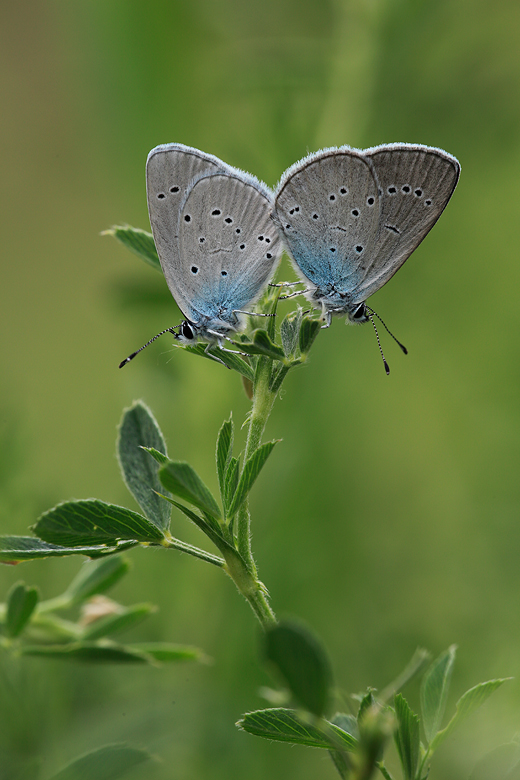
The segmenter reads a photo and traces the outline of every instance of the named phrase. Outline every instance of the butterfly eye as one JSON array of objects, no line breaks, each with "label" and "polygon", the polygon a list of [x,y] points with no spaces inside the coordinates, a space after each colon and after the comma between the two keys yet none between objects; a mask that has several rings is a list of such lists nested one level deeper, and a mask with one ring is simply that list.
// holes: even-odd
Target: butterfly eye
[{"label": "butterfly eye", "polygon": [[415,190],[414,193],[416,197],[422,197],[423,191],[419,188]]},{"label": "butterfly eye", "polygon": [[228,275],[228,272],[226,270],[222,270],[221,273],[222,276],[224,277]]},{"label": "butterfly eye", "polygon": [[359,255],[363,250],[363,246],[359,245],[358,244],[355,248],[356,251]]},{"label": "butterfly eye", "polygon": [[397,190],[395,186],[391,185],[393,186],[388,187],[387,193],[390,195],[396,194]]},{"label": "butterfly eye", "polygon": [[179,192],[179,187],[175,185],[171,187],[170,188],[170,192],[174,194]]},{"label": "butterfly eye", "polygon": [[162,192],[157,194],[157,198],[160,199],[160,200],[165,198],[166,197],[164,193],[163,194]]},{"label": "butterfly eye", "polygon": [[351,320],[360,320],[364,321],[366,319],[366,315],[365,304],[361,302],[354,310],[351,315]]},{"label": "butterfly eye", "polygon": [[411,189],[412,188],[408,185],[403,185],[401,189],[402,189],[402,192],[406,194],[410,193]]},{"label": "butterfly eye", "polygon": [[219,216],[221,214],[221,210],[219,209],[214,209],[213,211],[212,209],[211,215],[217,217],[215,216]]},{"label": "butterfly eye", "polygon": [[194,332],[192,328],[188,322],[187,321],[183,321],[181,327],[181,331],[183,336],[188,339],[193,339],[194,337]]},{"label": "butterfly eye", "polygon": [[231,217],[228,216],[224,221],[228,224],[232,224],[233,221]]}]

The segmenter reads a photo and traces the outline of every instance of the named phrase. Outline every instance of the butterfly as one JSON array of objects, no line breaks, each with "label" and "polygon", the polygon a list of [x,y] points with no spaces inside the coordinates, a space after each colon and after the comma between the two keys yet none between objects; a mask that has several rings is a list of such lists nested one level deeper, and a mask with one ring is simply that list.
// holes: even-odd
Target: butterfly
[{"label": "butterfly", "polygon": [[[146,171],[148,210],[155,244],[166,282],[184,317],[179,327],[166,329],[149,341],[146,346],[167,331],[183,344],[195,343],[199,339],[207,342],[207,349],[215,343],[222,347],[222,340],[243,327],[242,314],[253,314],[247,310],[260,295],[273,273],[282,251],[282,242],[270,216],[273,204],[272,192],[255,177],[229,165],[213,156],[182,144],[168,144],[155,147],[148,155]],[[125,365],[140,349],[120,364]]]},{"label": "butterfly", "polygon": [[297,271],[308,286],[304,292],[312,303],[320,307],[327,327],[333,314],[346,314],[351,323],[366,323],[374,312],[366,304],[367,298],[381,288],[399,269],[437,221],[452,195],[459,178],[460,166],[456,158],[440,149],[421,145],[389,144],[361,150],[348,147],[328,148],[309,155],[293,165],[284,173],[275,192],[274,220],[282,234]]}]

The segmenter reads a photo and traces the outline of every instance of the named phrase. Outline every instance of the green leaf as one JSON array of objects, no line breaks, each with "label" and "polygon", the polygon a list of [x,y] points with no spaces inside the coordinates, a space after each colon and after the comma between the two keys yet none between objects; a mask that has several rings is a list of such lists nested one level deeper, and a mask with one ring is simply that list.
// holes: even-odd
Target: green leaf
[{"label": "green leaf", "polygon": [[232,456],[234,435],[232,417],[229,420],[224,422],[220,430],[217,441],[216,455],[217,473],[222,501],[225,505],[225,477]]},{"label": "green leaf", "polygon": [[225,476],[225,480],[224,493],[225,497],[223,502],[226,508],[226,517],[228,513],[228,508],[232,501],[237,489],[239,477],[239,459],[234,457],[231,458]]},{"label": "green leaf", "polygon": [[117,445],[118,458],[125,483],[146,516],[158,527],[166,531],[169,527],[171,512],[170,505],[157,493],[162,490],[158,475],[158,465],[144,448],[149,448],[164,455],[167,459],[166,445],[158,425],[150,410],[144,403],[138,401],[124,411],[119,430]]},{"label": "green leaf", "polygon": [[358,726],[360,726],[367,712],[372,708],[375,703],[375,699],[373,695],[373,689],[369,689],[363,696],[361,699],[360,704],[357,715],[357,722]]},{"label": "green leaf", "polygon": [[220,509],[214,498],[209,490],[192,467],[187,462],[169,461],[169,463],[161,468],[159,472],[159,477],[161,482],[171,493],[204,511],[217,518],[221,517]]},{"label": "green leaf", "polygon": [[90,557],[94,557],[102,552],[106,554],[118,552],[119,546],[126,548],[135,544],[122,543],[109,547],[98,545],[87,545],[73,548],[47,543],[34,537],[4,536],[0,538],[0,563],[18,563],[23,561],[51,557],[59,557],[80,554]]},{"label": "green leaf", "polygon": [[276,360],[284,360],[285,356],[283,349],[274,343],[269,336],[266,330],[259,329],[254,331],[250,342],[233,342],[240,350],[251,355],[264,355]]},{"label": "green leaf", "polygon": [[439,730],[445,708],[457,647],[453,645],[435,660],[423,678],[420,691],[421,706],[424,729],[428,745],[432,740]]},{"label": "green leaf", "polygon": [[503,678],[489,681],[479,684],[468,690],[459,700],[456,705],[456,710],[455,714],[444,729],[436,734],[431,744],[431,753],[438,748],[438,747],[454,729],[457,726],[484,703],[494,691],[498,689],[504,682],[513,678]]},{"label": "green leaf", "polygon": [[161,466],[169,462],[169,458],[163,453],[157,450],[152,447],[143,447],[142,449],[149,453]]},{"label": "green leaf", "polygon": [[158,662],[169,662],[189,660],[194,660],[205,661],[206,657],[199,648],[174,644],[157,642],[146,642],[142,643],[133,643],[125,646],[136,651],[151,656]]},{"label": "green leaf", "polygon": [[7,634],[13,638],[19,636],[29,621],[38,602],[39,597],[37,588],[33,587],[28,587],[22,582],[18,582],[13,585],[10,590],[7,597],[7,605],[5,626]]},{"label": "green leaf", "polygon": [[94,595],[104,593],[115,585],[128,571],[130,567],[129,561],[121,556],[114,556],[106,559],[94,562],[88,562],[83,566],[78,574],[67,589],[66,594],[73,604],[81,603]]},{"label": "green leaf", "polygon": [[480,758],[470,776],[469,780],[520,780],[520,745],[516,742],[511,742],[502,745],[485,754],[482,758]]},{"label": "green leaf", "polygon": [[162,270],[152,234],[139,228],[134,228],[130,226],[115,226],[103,232],[102,235],[111,235],[136,255],[157,270],[162,273]]},{"label": "green leaf", "polygon": [[[178,503],[173,499],[168,499],[171,503],[174,506],[178,509],[187,517],[204,533],[213,540],[214,537],[218,537],[219,540],[223,538],[222,533],[222,529],[216,520],[211,515],[207,515],[205,518],[201,518],[197,513],[182,504]],[[171,542],[169,538],[167,542]]]},{"label": "green leaf", "polygon": [[300,363],[298,359],[297,361],[293,361],[290,365],[286,365],[282,364],[277,371],[273,371],[270,383],[269,384],[269,389],[273,394],[277,393],[281,386],[287,374],[291,368]]},{"label": "green leaf", "polygon": [[410,708],[407,702],[401,694],[396,694],[394,701],[395,712],[397,717],[397,729],[394,735],[395,742],[403,770],[404,780],[415,780],[419,757],[420,745],[420,739],[419,718]]},{"label": "green leaf", "polygon": [[146,750],[128,747],[125,743],[104,746],[81,756],[73,761],[48,780],[116,780],[137,766],[153,758]]},{"label": "green leaf", "polygon": [[283,288],[278,288],[266,286],[263,294],[260,298],[257,304],[258,311],[267,314],[271,315],[267,320],[267,331],[270,338],[274,340],[276,332],[276,315],[279,298]]},{"label": "green leaf", "polygon": [[284,621],[267,630],[265,636],[265,653],[268,660],[275,665],[293,695],[304,708],[315,715],[321,717],[328,706],[333,678],[329,661],[323,646],[307,628],[292,622]]},{"label": "green leaf", "polygon": [[[197,549],[183,543],[183,551],[187,552],[191,554],[221,567],[225,565],[230,566],[230,558],[239,559],[242,567],[245,565],[243,560],[236,549],[225,537],[221,528],[216,529],[185,506],[173,501],[171,502],[200,528],[225,556],[226,560]],[[171,546],[178,547],[175,544]]]},{"label": "green leaf", "polygon": [[[122,552],[132,548],[139,544],[139,542],[135,540],[124,540],[122,541],[118,541],[116,546],[108,546],[100,545],[96,547],[92,547],[92,551],[88,553],[89,557],[92,559],[101,558],[105,558],[114,554]],[[76,552],[80,551],[80,548],[73,548]]]},{"label": "green leaf", "polygon": [[409,682],[417,676],[431,657],[429,652],[423,648],[417,648],[409,663],[397,678],[384,688],[378,696],[379,701],[385,702],[392,698],[398,692]]},{"label": "green leaf", "polygon": [[302,310],[299,306],[298,309],[288,314],[281,323],[280,332],[284,352],[287,358],[294,356],[295,351],[298,344],[298,340],[302,317]]},{"label": "green leaf", "polygon": [[[350,714],[338,713],[331,719],[331,723],[340,728],[357,740],[359,739],[359,731],[356,718]],[[346,780],[351,777],[350,773],[352,770],[352,763],[349,756],[343,751],[337,750],[330,750],[329,754],[340,776]]]},{"label": "green leaf", "polygon": [[138,604],[127,608],[119,606],[116,614],[109,614],[94,621],[84,628],[82,636],[82,640],[92,641],[124,631],[142,622],[144,619],[157,610],[155,606],[151,604]]},{"label": "green leaf", "polygon": [[119,539],[146,542],[157,542],[164,538],[163,532],[146,518],[126,508],[93,499],[63,502],[42,515],[32,529],[44,541],[69,547],[108,543],[114,546]]},{"label": "green leaf", "polygon": [[45,657],[84,663],[126,663],[155,664],[154,659],[146,653],[132,648],[131,646],[121,645],[107,641],[99,642],[79,641],[64,645],[25,645],[20,648],[20,652],[25,655]]},{"label": "green leaf", "polygon": [[215,360],[210,356],[215,356],[230,369],[236,371],[247,379],[253,382],[254,374],[251,365],[244,360],[239,354],[231,351],[227,351],[222,349],[217,346],[212,347],[206,351],[206,345],[202,343],[193,346],[189,345],[179,346],[179,348],[196,355],[209,359],[215,364]]},{"label": "green leaf", "polygon": [[261,445],[246,462],[228,511],[227,516],[232,517],[238,510],[247,497],[257,477],[275,445],[278,441],[272,441]]},{"label": "green leaf", "polygon": [[[327,731],[305,721],[293,710],[281,708],[273,708],[253,712],[245,714],[237,723],[238,728],[251,734],[272,740],[326,749],[337,749],[339,743],[344,750],[353,751],[357,748],[357,740],[352,736],[328,721],[324,721],[327,727]],[[330,729],[332,737],[326,732]]]},{"label": "green leaf", "polygon": [[305,316],[302,321],[299,334],[299,345],[300,351],[304,356],[308,353],[321,328],[321,324],[320,320],[313,319],[307,316]]},{"label": "green leaf", "polygon": [[357,741],[359,738],[359,730],[356,717],[350,714],[337,712],[330,721],[335,725],[353,736]]}]

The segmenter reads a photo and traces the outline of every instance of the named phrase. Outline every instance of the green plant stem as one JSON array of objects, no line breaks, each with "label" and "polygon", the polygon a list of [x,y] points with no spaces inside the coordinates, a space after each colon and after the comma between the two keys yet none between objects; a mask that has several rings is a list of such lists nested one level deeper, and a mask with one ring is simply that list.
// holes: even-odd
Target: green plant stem
[{"label": "green plant stem", "polygon": [[385,766],[383,761],[381,761],[376,763],[377,768],[378,768],[385,779],[386,780],[393,780],[392,776]]},{"label": "green plant stem", "polygon": [[[242,468],[247,461],[260,445],[267,421],[272,409],[276,396],[269,388],[272,361],[267,358],[260,357],[257,366],[254,385],[253,402],[249,423],[248,433]],[[247,500],[239,511],[237,518],[237,543],[239,552],[253,575],[257,575],[251,548],[250,515]]]},{"label": "green plant stem", "polygon": [[259,620],[264,629],[276,623],[276,617],[270,606],[266,596],[265,587],[257,578],[255,573],[250,572],[243,559],[239,555],[231,553],[224,553],[226,560],[226,570],[240,592],[248,602]]},{"label": "green plant stem", "polygon": [[430,752],[430,745],[426,750],[420,765],[419,771],[417,776],[422,779],[424,768],[426,763],[430,757],[431,753]]},{"label": "green plant stem", "polygon": [[[265,588],[258,580],[256,567],[253,557],[251,545],[249,502],[245,501],[237,515],[237,547],[241,557],[235,560],[227,559],[228,572],[234,581],[238,589],[247,600],[264,628],[276,622],[276,617],[269,604]],[[272,361],[267,358],[259,357],[255,377],[252,408],[250,416],[246,446],[242,466],[242,470],[247,461],[260,446],[268,418],[271,412],[277,394],[269,389],[272,367]]]},{"label": "green plant stem", "polygon": [[74,604],[74,599],[65,592],[59,596],[39,603],[36,609],[37,614],[41,614],[70,608]]},{"label": "green plant stem", "polygon": [[187,553],[195,557],[220,567],[224,567],[225,563],[224,559],[219,557],[186,543],[172,537],[168,534],[168,538],[166,538],[161,542],[161,546],[168,548],[179,550]]}]

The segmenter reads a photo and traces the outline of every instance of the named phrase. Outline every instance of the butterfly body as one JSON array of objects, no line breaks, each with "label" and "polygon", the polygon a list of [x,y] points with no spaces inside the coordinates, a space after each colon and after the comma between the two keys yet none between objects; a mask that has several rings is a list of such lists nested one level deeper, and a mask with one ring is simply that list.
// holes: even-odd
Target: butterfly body
[{"label": "butterfly body", "polygon": [[344,147],[326,149],[310,155],[292,166],[285,172],[275,192],[274,220],[283,236],[298,273],[308,285],[306,293],[310,302],[321,307],[327,325],[333,314],[346,314],[350,322],[359,323],[369,320],[363,303],[393,276],[431,229],[449,201],[458,180],[460,169],[458,161],[446,152],[432,147],[406,144],[390,144],[361,150]]}]

